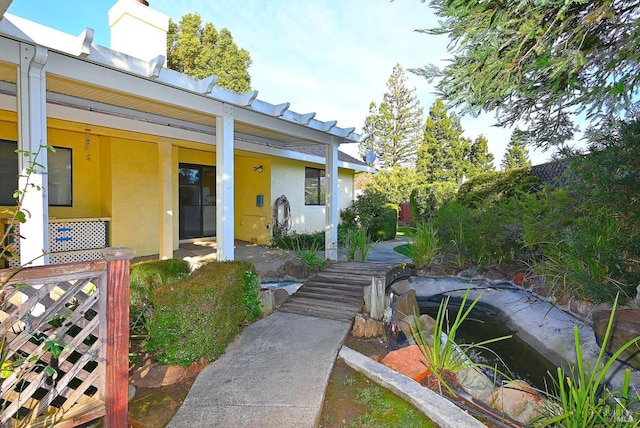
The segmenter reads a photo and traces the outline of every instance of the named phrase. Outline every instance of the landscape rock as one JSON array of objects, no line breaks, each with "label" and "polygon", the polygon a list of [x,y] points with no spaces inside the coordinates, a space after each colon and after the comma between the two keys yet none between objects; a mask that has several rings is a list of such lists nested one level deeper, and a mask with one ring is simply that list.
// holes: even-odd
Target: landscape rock
[{"label": "landscape rock", "polygon": [[407,316],[412,316],[415,314],[419,314],[420,312],[416,297],[416,292],[414,289],[410,289],[406,293],[402,295],[396,300],[395,307],[395,316],[396,320],[400,320]]},{"label": "landscape rock", "polygon": [[280,306],[287,301],[289,297],[289,293],[285,289],[279,288],[274,291],[275,304],[275,308]]},{"label": "landscape rock", "polygon": [[492,281],[496,281],[505,280],[505,274],[500,270],[496,268],[491,268],[486,272],[484,273],[484,277],[488,280]]},{"label": "landscape rock", "polygon": [[[618,309],[615,315],[610,338],[605,350],[611,354],[615,353],[620,347],[629,341],[634,339],[640,335],[640,310],[636,309]],[[593,327],[598,343],[602,344],[607,327],[611,312],[610,310],[595,310],[592,315]],[[640,343],[629,347],[626,351],[622,353],[620,359],[627,362],[634,367],[640,369]]]},{"label": "landscape rock", "polygon": [[375,320],[361,313],[355,315],[354,325],[352,329],[352,335],[355,337],[363,337],[368,338],[377,337],[382,335],[384,331],[384,323],[381,321]]},{"label": "landscape rock", "polygon": [[590,301],[581,299],[577,297],[575,297],[570,300],[569,306],[571,312],[575,314],[585,318],[592,314],[594,304]]},{"label": "landscape rock", "polygon": [[455,374],[458,382],[463,389],[474,398],[485,401],[495,389],[493,382],[486,375],[476,368],[472,366],[468,366],[458,370]]},{"label": "landscape rock", "polygon": [[395,282],[391,285],[390,290],[397,295],[402,295],[408,292],[411,288],[411,284],[407,279],[403,279]]},{"label": "landscape rock", "polygon": [[459,276],[463,278],[472,278],[481,273],[481,269],[479,265],[475,265],[470,266],[470,267],[459,272],[458,275]]},{"label": "landscape rock", "polygon": [[518,286],[522,286],[524,282],[525,278],[525,276],[523,272],[517,272],[513,277],[513,283]]},{"label": "landscape rock", "polygon": [[134,370],[134,371],[130,378],[131,384],[137,387],[146,388],[158,388],[164,386],[171,385],[179,381],[185,377],[186,371],[185,367],[177,366],[159,365],[156,363],[149,363],[145,365]]},{"label": "landscape rock", "polygon": [[430,372],[426,361],[418,345],[411,345],[397,350],[391,351],[382,359],[381,363],[386,366],[400,373],[405,375],[418,382],[424,380]]},{"label": "landscape rock", "polygon": [[309,266],[304,260],[297,258],[290,260],[286,261],[284,267],[286,274],[292,277],[299,279],[307,278],[309,275]]},{"label": "landscape rock", "polygon": [[492,393],[488,404],[495,409],[520,422],[526,424],[535,417],[542,411],[542,406],[539,395],[525,382],[521,380],[508,382],[508,383],[498,388]]},{"label": "landscape rock", "polygon": [[398,326],[407,337],[412,337],[415,330],[416,332],[417,329],[416,320],[414,316],[410,316],[408,315],[398,322]]},{"label": "landscape rock", "polygon": [[419,320],[422,328],[422,330],[428,333],[433,334],[436,322],[434,318],[427,314],[424,314],[420,315]]}]

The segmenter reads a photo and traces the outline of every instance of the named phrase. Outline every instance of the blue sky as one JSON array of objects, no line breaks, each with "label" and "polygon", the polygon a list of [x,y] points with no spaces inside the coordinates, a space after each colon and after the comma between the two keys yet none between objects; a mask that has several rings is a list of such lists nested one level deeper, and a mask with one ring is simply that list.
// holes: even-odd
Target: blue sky
[{"label": "blue sky", "polygon": [[[255,0],[149,0],[150,6],[177,21],[185,14],[198,12],[205,22],[212,22],[217,29],[228,28],[239,46],[249,51],[253,62],[250,70],[253,88],[259,91],[258,99],[275,104],[290,101],[290,109],[299,113],[316,112],[319,120],[337,120],[340,127],[354,127],[360,133],[371,102],[379,103],[386,89],[385,85],[395,64],[399,63],[405,70],[431,63],[441,65],[447,57],[447,38],[417,33],[414,29],[429,28],[436,25],[436,18],[426,3],[415,0]],[[109,47],[108,11],[117,0],[14,0],[7,12],[71,34],[80,34],[87,26],[95,30],[94,43]],[[483,133],[488,139],[490,149],[499,165],[512,130],[493,127],[493,116],[483,115],[477,118],[461,118],[465,134],[469,139]],[[417,97],[426,113],[435,99],[432,86],[423,78],[407,72],[408,88],[415,88]],[[534,164],[543,162],[550,157],[550,153],[529,152]],[[340,147],[353,155],[357,153],[356,144]]]}]

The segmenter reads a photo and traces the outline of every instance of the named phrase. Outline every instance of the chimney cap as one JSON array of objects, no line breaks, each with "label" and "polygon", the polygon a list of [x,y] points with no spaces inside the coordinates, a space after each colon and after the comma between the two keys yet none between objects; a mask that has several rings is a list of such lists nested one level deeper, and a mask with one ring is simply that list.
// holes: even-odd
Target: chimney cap
[{"label": "chimney cap", "polygon": [[146,0],[137,0],[137,2],[143,4],[145,6],[149,6],[149,2]]}]

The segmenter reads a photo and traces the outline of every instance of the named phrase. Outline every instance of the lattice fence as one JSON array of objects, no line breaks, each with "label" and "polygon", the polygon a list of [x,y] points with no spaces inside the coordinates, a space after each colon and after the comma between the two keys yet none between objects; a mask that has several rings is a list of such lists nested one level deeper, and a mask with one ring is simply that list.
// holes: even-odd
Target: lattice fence
[{"label": "lattice fence", "polygon": [[[0,426],[48,426],[61,423],[67,426],[74,426],[105,415],[105,393],[107,373],[107,341],[109,318],[107,311],[108,263],[103,260],[38,267],[25,269],[11,279],[0,293],[0,333],[4,339],[0,360],[2,367],[0,390]],[[10,270],[0,271],[0,281],[6,281],[10,274]]]}]

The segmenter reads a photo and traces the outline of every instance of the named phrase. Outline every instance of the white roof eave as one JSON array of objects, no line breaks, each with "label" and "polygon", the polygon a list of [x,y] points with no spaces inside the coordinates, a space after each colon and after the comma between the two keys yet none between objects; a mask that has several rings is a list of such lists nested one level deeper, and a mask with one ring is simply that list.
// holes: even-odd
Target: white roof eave
[{"label": "white roof eave", "polygon": [[[0,23],[0,32],[11,38],[41,45],[65,55],[82,60],[85,64],[89,63],[134,76],[146,80],[146,84],[126,84],[124,80],[112,75],[110,88],[139,96],[143,93],[148,98],[171,104],[176,102],[173,96],[158,96],[158,86],[169,87],[188,92],[198,97],[189,97],[190,101],[202,97],[218,102],[213,110],[208,102],[208,109],[196,102],[188,107],[220,116],[222,102],[239,108],[234,112],[234,119],[249,125],[253,125],[319,144],[347,142],[359,142],[361,136],[354,132],[355,128],[339,128],[336,121],[322,121],[315,119],[315,113],[302,114],[291,111],[289,103],[273,104],[257,99],[258,91],[240,94],[215,85],[217,79],[214,75],[204,79],[196,79],[167,68],[162,67],[165,58],[159,57],[147,62],[93,43],[93,30],[88,28],[78,36],[73,36],[10,14],[6,14]],[[94,81],[86,75],[87,67],[71,66],[61,58],[56,61],[54,55],[50,55],[48,71],[99,86],[104,80]],[[63,62],[67,63],[62,67],[54,66]],[[8,0],[0,0],[0,6]]]}]

